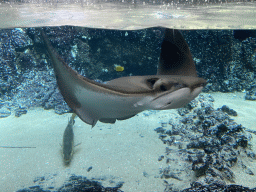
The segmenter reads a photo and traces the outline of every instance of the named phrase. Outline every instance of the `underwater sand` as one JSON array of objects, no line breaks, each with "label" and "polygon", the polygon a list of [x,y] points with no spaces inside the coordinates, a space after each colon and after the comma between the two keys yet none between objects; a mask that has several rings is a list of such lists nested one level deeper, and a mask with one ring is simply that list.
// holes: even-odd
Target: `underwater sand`
[{"label": "underwater sand", "polygon": [[[168,122],[172,115],[176,115],[176,110],[161,111],[146,117],[143,112],[128,120],[119,121],[115,124],[103,124],[98,122],[94,128],[84,123],[78,118],[75,119],[74,131],[76,144],[81,143],[79,146],[75,147],[75,152],[71,163],[69,167],[64,166],[62,160],[60,143],[62,143],[62,135],[72,114],[58,115],[52,110],[47,111],[39,108],[36,108],[18,118],[13,116],[6,118],[0,119],[0,146],[22,146],[37,147],[26,149],[0,148],[0,182],[1,190],[6,192],[13,191],[27,187],[40,184],[40,186],[58,188],[73,174],[85,176],[89,179],[94,178],[101,181],[105,187],[115,186],[119,182],[124,182],[122,190],[126,192],[160,192],[165,190],[164,182],[159,176],[159,169],[167,167],[165,160],[158,161],[159,156],[164,155],[166,146],[162,143],[154,129],[161,126],[161,122]],[[248,101],[244,100],[244,93],[211,93],[215,100],[214,104],[214,108],[218,108],[225,104],[238,112],[238,116],[232,118],[238,123],[249,129],[256,130],[256,101]],[[236,184],[250,187],[256,187],[256,176],[250,176],[241,171],[241,168],[237,166],[231,169],[234,171]],[[183,182],[173,179],[165,179],[170,183],[174,182],[176,187],[185,188],[190,187],[191,178],[182,178]],[[256,161],[246,161],[246,165],[256,174]],[[45,176],[45,179],[41,185],[39,182],[34,183],[35,178]],[[253,137],[252,144],[254,151],[256,150],[256,136],[252,134]],[[87,172],[87,169],[92,166],[91,172]]]}]

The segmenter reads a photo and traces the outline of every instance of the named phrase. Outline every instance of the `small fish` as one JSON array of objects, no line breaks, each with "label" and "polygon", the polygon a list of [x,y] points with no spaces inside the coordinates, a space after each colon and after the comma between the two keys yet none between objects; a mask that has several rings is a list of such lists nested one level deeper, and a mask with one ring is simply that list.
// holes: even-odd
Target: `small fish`
[{"label": "small fish", "polygon": [[115,70],[118,72],[120,72],[124,71],[124,67],[120,66],[115,66]]},{"label": "small fish", "polygon": [[63,135],[63,139],[62,150],[64,163],[67,165],[71,162],[71,160],[73,153],[74,143],[74,139],[73,126],[75,122],[74,119],[76,116],[76,114],[74,112],[70,120],[69,121],[67,126],[65,130]]}]

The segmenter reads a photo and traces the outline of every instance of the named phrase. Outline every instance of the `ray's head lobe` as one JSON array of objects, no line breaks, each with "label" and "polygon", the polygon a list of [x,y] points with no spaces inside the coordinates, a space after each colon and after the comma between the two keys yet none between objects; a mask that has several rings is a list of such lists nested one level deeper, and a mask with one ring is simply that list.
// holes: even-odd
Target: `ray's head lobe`
[{"label": "ray's head lobe", "polygon": [[153,89],[155,84],[159,79],[157,78],[151,78],[146,80],[146,84],[152,89]]},{"label": "ray's head lobe", "polygon": [[162,78],[152,78],[146,79],[146,81],[145,82],[152,91],[160,92],[171,91],[171,90],[173,91],[177,90],[181,88],[188,87],[187,85],[183,83],[177,82],[177,80],[169,80],[164,78],[164,77]]}]

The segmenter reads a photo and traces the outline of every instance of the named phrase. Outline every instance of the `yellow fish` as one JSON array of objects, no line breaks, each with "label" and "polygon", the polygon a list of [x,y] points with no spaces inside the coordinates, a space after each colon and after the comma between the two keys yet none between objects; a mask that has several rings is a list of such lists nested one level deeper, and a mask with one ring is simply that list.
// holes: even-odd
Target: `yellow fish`
[{"label": "yellow fish", "polygon": [[120,72],[124,71],[124,67],[120,66],[115,66],[115,70],[118,72]]}]

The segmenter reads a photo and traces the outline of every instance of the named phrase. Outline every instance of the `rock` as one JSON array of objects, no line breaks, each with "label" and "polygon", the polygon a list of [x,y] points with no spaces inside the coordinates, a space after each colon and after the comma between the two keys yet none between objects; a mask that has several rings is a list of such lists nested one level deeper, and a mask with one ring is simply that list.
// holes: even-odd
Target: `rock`
[{"label": "rock", "polygon": [[161,126],[163,127],[167,127],[167,124],[169,123],[165,122],[161,122]]},{"label": "rock", "polygon": [[93,167],[91,165],[87,170],[87,172],[90,172],[91,171]]},{"label": "rock", "polygon": [[9,110],[7,107],[3,107],[1,108],[0,109],[0,118],[5,118],[10,116],[11,114],[10,108]]},{"label": "rock", "polygon": [[165,170],[160,170],[161,178],[169,179],[170,178],[176,179],[180,181],[182,181],[181,177],[180,179],[179,177],[179,173],[176,173],[172,171],[170,167],[166,167],[166,168],[163,169]]},{"label": "rock", "polygon": [[246,174],[250,175],[254,175],[253,171],[249,168],[241,161],[240,160],[240,165]]},{"label": "rock", "polygon": [[189,113],[189,110],[186,108],[178,108],[177,110],[179,114],[179,115],[183,116],[188,113]]},{"label": "rock", "polygon": [[156,131],[158,133],[164,133],[166,129],[163,128],[163,127],[159,127],[153,130]]},{"label": "rock", "polygon": [[192,149],[187,149],[187,154],[188,152],[187,159],[187,160],[191,162],[192,163],[200,162],[201,161],[202,163],[202,160],[205,155],[205,151],[202,149],[194,149],[190,150]]},{"label": "rock", "polygon": [[193,123],[193,117],[191,116],[187,116],[183,118],[182,117],[181,122],[184,124],[188,124],[186,123],[190,124]]},{"label": "rock", "polygon": [[164,156],[162,154],[158,159],[158,161],[162,161],[164,158]]},{"label": "rock", "polygon": [[234,179],[234,174],[229,168],[225,167],[223,170],[223,174],[226,179],[233,183],[235,182]]},{"label": "rock", "polygon": [[203,175],[205,175],[205,174],[209,167],[211,163],[211,161],[212,161],[210,156],[206,155],[207,156],[199,157],[195,160],[192,163],[192,170],[195,171],[196,176],[199,177]]},{"label": "rock", "polygon": [[[248,188],[249,187],[244,187],[240,185],[226,185],[220,182],[217,182],[207,185],[202,184],[197,182],[193,182],[191,185],[191,187],[183,190],[180,192],[203,192],[207,191],[211,192],[215,191],[213,192],[255,192],[256,188],[252,189]],[[171,192],[171,190],[169,191],[165,191],[167,192]]]},{"label": "rock", "polygon": [[[65,183],[59,188],[49,187],[47,188],[51,190],[44,189],[43,184],[45,181],[45,179],[37,179],[36,178],[35,183],[39,182],[40,184],[32,186],[29,187],[25,189],[21,189],[16,192],[48,192],[52,191],[65,192],[75,192],[79,191],[88,192],[108,192],[106,191],[113,192],[123,192],[119,189],[122,187],[123,183],[124,182],[118,182],[115,187],[103,187],[99,181],[91,180],[87,179],[86,177],[80,176],[72,175],[67,182],[66,180]],[[43,178],[45,177],[40,177]]]},{"label": "rock", "polygon": [[15,110],[15,115],[16,117],[20,117],[22,114],[26,114],[27,112],[27,108],[25,107],[19,107],[19,108]]},{"label": "rock", "polygon": [[256,100],[256,82],[253,82],[255,83],[251,85],[246,92],[245,99],[248,100]]},{"label": "rock", "polygon": [[235,110],[231,109],[227,106],[225,105],[221,106],[223,107],[216,109],[218,110],[222,110],[222,111],[227,113],[228,115],[237,116],[237,112]]}]

